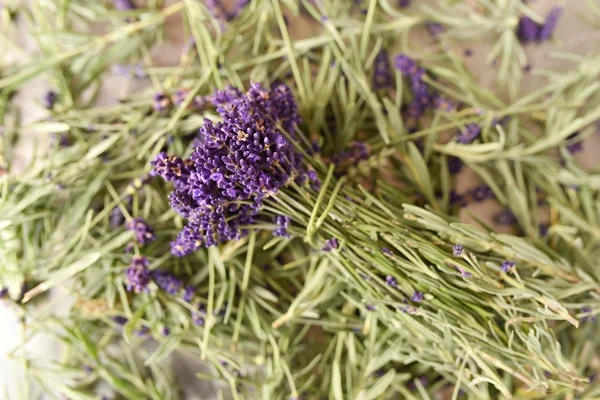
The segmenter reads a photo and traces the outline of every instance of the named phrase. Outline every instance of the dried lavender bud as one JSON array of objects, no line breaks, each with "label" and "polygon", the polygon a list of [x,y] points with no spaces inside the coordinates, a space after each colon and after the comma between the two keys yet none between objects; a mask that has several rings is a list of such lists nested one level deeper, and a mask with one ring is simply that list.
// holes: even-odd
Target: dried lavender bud
[{"label": "dried lavender bud", "polygon": [[504,210],[498,213],[493,217],[494,223],[495,223],[499,225],[512,225],[518,222],[516,217],[513,213],[509,208],[505,208]]},{"label": "dried lavender bud", "polygon": [[336,173],[339,175],[347,171],[348,168],[357,164],[361,161],[369,158],[369,150],[366,144],[358,141],[353,142],[349,143],[347,149],[339,153],[332,156],[332,161],[335,165],[336,169]]},{"label": "dried lavender bud", "polygon": [[387,275],[385,281],[388,286],[395,288],[399,287],[398,286],[397,282],[393,276],[389,275]]},{"label": "dried lavender bud", "polygon": [[415,292],[411,298],[411,300],[417,302],[421,302],[424,298],[424,294],[420,292],[416,291]]},{"label": "dried lavender bud", "polygon": [[204,326],[205,320],[204,322],[204,317],[206,314],[206,312],[203,305],[201,303],[198,307],[198,311],[196,311],[192,312],[192,319],[195,324],[199,326]]},{"label": "dried lavender bud", "polygon": [[437,37],[446,31],[443,25],[439,23],[433,22],[427,22],[426,21],[425,26],[429,34],[434,37]]},{"label": "dried lavender bud", "polygon": [[161,112],[167,109],[171,104],[171,102],[168,96],[162,91],[161,91],[157,93],[156,93],[153,98],[153,109],[158,112]]},{"label": "dried lavender bud", "polygon": [[449,194],[449,204],[457,206],[461,208],[466,206],[467,205],[467,201],[465,196],[456,192],[455,190],[451,190]]},{"label": "dried lavender bud", "polygon": [[8,290],[7,288],[3,288],[1,289],[0,290],[0,299],[3,299],[8,297]]},{"label": "dried lavender bud", "polygon": [[455,269],[460,272],[461,277],[466,278],[471,278],[472,276],[473,275],[469,272],[460,267],[456,266],[455,265]]},{"label": "dried lavender bud", "polygon": [[502,262],[501,267],[502,271],[506,273],[512,270],[515,266],[515,263],[516,262],[507,260]]},{"label": "dried lavender bud", "polygon": [[120,316],[115,316],[111,318],[112,321],[119,325],[125,325],[128,321],[128,319],[124,317]]},{"label": "dried lavender bud", "polygon": [[474,123],[470,123],[465,126],[465,130],[458,133],[456,137],[457,142],[463,144],[467,144],[471,143],[479,137],[481,131],[481,127]]},{"label": "dried lavender bud", "polygon": [[117,10],[122,11],[126,11],[135,9],[135,7],[131,0],[114,0],[114,8]]},{"label": "dried lavender bud", "polygon": [[134,332],[135,335],[139,337],[146,337],[148,336],[150,332],[150,328],[146,326],[142,326]]},{"label": "dried lavender bud", "polygon": [[378,53],[374,61],[373,66],[373,89],[378,90],[385,89],[393,87],[393,79],[390,65],[387,52],[383,49],[378,52]]},{"label": "dried lavender bud", "polygon": [[196,288],[194,286],[190,285],[186,286],[182,299],[188,303],[192,301],[194,297],[196,292]]},{"label": "dried lavender bud", "polygon": [[469,194],[474,201],[477,202],[482,202],[488,199],[492,199],[494,198],[494,194],[490,187],[486,185],[479,185],[469,190]]},{"label": "dried lavender bud", "polygon": [[150,272],[148,268],[149,262],[147,258],[143,256],[135,256],[132,260],[130,267],[126,269],[127,285],[127,291],[133,291],[136,293],[147,291],[147,287],[151,280]]},{"label": "dried lavender bud", "polygon": [[453,101],[445,97],[439,95],[435,95],[433,98],[433,105],[435,109],[440,110],[446,112],[451,112],[455,110],[456,106]]},{"label": "dried lavender bud", "polygon": [[165,336],[169,336],[170,334],[170,330],[169,328],[165,326],[166,327],[162,327],[161,332],[162,335]]},{"label": "dried lavender bud", "polygon": [[594,315],[592,314],[593,310],[589,307],[584,307],[580,310],[584,313],[585,313],[589,314],[581,318],[581,321],[586,322],[595,322],[596,320],[596,315]]},{"label": "dried lavender bud", "polygon": [[457,174],[461,171],[463,164],[460,158],[452,156],[449,156],[447,161],[448,163],[448,168],[449,172],[453,175]]},{"label": "dried lavender bud", "polygon": [[392,253],[390,249],[385,247],[384,246],[381,250],[384,254],[388,255],[392,255]]},{"label": "dried lavender bud", "polygon": [[474,54],[473,53],[472,49],[467,49],[469,48],[465,49],[463,53],[465,57],[470,57]]},{"label": "dried lavender bud", "polygon": [[394,65],[396,69],[400,71],[403,74],[401,75],[410,76],[414,74],[418,72],[418,68],[414,60],[404,54],[400,54],[395,57],[394,61]]},{"label": "dried lavender bud", "polygon": [[156,239],[153,228],[148,225],[142,218],[136,218],[128,221],[126,225],[126,229],[133,231],[135,235],[135,239],[141,246],[148,244],[152,242]]},{"label": "dried lavender bud", "polygon": [[461,256],[464,250],[464,247],[460,244],[455,244],[453,247],[453,252],[454,256]]},{"label": "dried lavender bud", "polygon": [[285,237],[289,238],[291,236],[290,235],[287,229],[288,229],[290,224],[290,220],[291,220],[289,216],[279,215],[274,217],[274,222],[279,226],[274,230],[273,235],[277,237]]},{"label": "dried lavender bud", "polygon": [[323,251],[328,252],[332,251],[332,250],[340,248],[339,247],[339,243],[337,239],[338,238],[333,237],[331,238],[326,240],[324,245],[322,248]]},{"label": "dried lavender bud", "polygon": [[541,41],[546,41],[550,39],[555,29],[562,14],[562,7],[553,7],[550,11],[546,18],[545,22],[539,28],[537,40]]},{"label": "dried lavender bud", "polygon": [[369,311],[375,311],[376,309],[376,307],[374,305],[368,304],[364,307]]},{"label": "dried lavender bud", "polygon": [[158,287],[166,292],[171,295],[176,295],[183,285],[182,281],[170,273],[165,271],[157,270],[153,272],[152,277],[154,281]]},{"label": "dried lavender bud", "polygon": [[398,0],[398,7],[402,8],[406,8],[406,7],[410,6],[412,0]]},{"label": "dried lavender bud", "polygon": [[524,16],[520,18],[519,23],[517,27],[517,35],[522,43],[529,43],[538,40],[538,36],[540,29],[539,25],[528,16]]},{"label": "dried lavender bud", "polygon": [[42,103],[45,108],[50,110],[51,108],[52,110],[55,104],[58,99],[58,94],[54,91],[51,90],[46,93],[42,99]]}]

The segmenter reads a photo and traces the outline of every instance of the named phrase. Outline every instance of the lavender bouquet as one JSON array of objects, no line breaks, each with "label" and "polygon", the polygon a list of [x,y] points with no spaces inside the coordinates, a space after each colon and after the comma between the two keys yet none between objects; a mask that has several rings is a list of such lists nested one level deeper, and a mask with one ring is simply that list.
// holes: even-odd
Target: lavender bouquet
[{"label": "lavender bouquet", "polygon": [[[0,81],[1,164],[0,242],[0,294],[22,320],[23,343],[9,355],[29,374],[18,396],[82,399],[169,399],[217,396],[236,399],[525,398],[553,399],[597,397],[599,276],[595,260],[599,252],[597,156],[590,167],[580,158],[594,139],[599,113],[600,55],[561,55],[569,64],[566,71],[543,71],[540,88],[527,91],[521,84],[523,73],[531,73],[526,50],[552,39],[567,8],[540,13],[519,1],[426,5],[387,1],[275,1],[89,2],[76,0],[54,6],[42,1],[2,10],[9,24],[46,32],[38,38],[40,57],[6,66]],[[45,72],[56,87],[40,99],[49,116],[31,123],[20,123],[14,93]],[[188,36],[175,67],[154,66],[149,50],[169,34],[165,23],[179,17]],[[502,88],[489,91],[469,72],[468,64],[474,39],[493,43],[488,57]],[[50,139],[24,170],[19,168],[15,142],[33,132]],[[117,75],[126,89],[117,103],[98,105],[93,94]],[[51,337],[58,356],[46,357],[28,351],[27,345],[41,336]],[[83,37],[75,29],[100,23],[105,33]],[[464,175],[477,179],[465,191]],[[600,15],[592,5],[587,16]],[[428,40],[422,48],[413,40]]]}]

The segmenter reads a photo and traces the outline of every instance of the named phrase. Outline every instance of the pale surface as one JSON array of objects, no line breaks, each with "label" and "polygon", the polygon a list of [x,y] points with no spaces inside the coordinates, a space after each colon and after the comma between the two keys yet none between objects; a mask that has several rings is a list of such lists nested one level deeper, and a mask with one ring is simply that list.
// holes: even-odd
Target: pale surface
[{"label": "pale surface", "polygon": [[[549,50],[588,54],[597,54],[600,50],[600,31],[594,29],[581,21],[581,14],[585,12],[584,0],[567,1],[565,12],[555,34],[557,41],[536,46],[527,46],[526,51],[530,64],[534,67],[562,70],[573,68],[571,63],[550,59]],[[11,389],[10,398],[4,399],[4,394],[0,392],[0,399],[10,400],[19,399],[16,389],[23,383],[22,368],[6,358],[5,354],[19,344],[21,337],[19,322],[7,303],[0,301],[0,383],[0,389],[8,384]],[[191,359],[186,360],[181,356],[177,356],[171,362],[175,369],[175,377],[184,385],[184,399],[209,399],[206,393],[210,391],[210,384],[196,380],[193,375],[198,368]],[[172,18],[169,22],[167,42],[153,49],[152,54],[157,65],[176,65],[186,40],[181,31],[181,24],[179,18]],[[15,100],[23,110],[23,125],[45,117],[46,111],[39,105],[39,100],[50,87],[41,79],[29,83],[17,96]],[[495,84],[496,70],[485,63],[485,58],[490,48],[489,44],[478,44],[470,47],[475,54],[467,59],[467,64],[482,85],[493,88]],[[586,140],[583,152],[578,155],[579,160],[588,168],[599,165],[600,159],[600,135],[594,135]],[[14,35],[20,49],[3,48],[0,41],[0,55],[11,57],[25,57],[20,52],[27,54],[35,54],[35,42],[24,31]],[[121,95],[126,79],[115,75],[103,81],[101,104],[111,104]],[[493,214],[501,209],[497,202],[488,201],[469,206],[468,211],[472,212],[491,224]],[[33,352],[51,356],[58,351],[48,338],[41,338],[29,349]],[[458,178],[456,188],[460,193],[476,184],[472,171],[463,171]],[[46,142],[48,137],[30,137],[28,141],[21,142],[17,150],[21,156],[23,167],[33,141]],[[531,6],[543,16],[553,6],[565,3],[553,0],[538,0]],[[544,81],[532,73],[525,77],[523,88],[530,90]],[[306,24],[297,25],[294,21],[291,30],[296,36],[311,36]],[[463,216],[465,221],[469,221],[470,217],[464,211]]]}]

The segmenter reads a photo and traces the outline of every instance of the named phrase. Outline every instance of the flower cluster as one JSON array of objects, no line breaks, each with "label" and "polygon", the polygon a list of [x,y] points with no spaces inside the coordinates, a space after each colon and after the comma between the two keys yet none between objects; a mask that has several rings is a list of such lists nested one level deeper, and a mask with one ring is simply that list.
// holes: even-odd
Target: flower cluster
[{"label": "flower cluster", "polygon": [[558,23],[559,19],[562,14],[562,7],[553,7],[547,16],[545,22],[542,24],[537,23],[529,17],[525,16],[521,17],[517,29],[517,35],[521,42],[525,43],[546,41],[550,39]]},{"label": "flower cluster", "polygon": [[148,244],[152,242],[156,239],[153,228],[146,223],[142,218],[136,218],[129,220],[126,224],[126,228],[134,232],[135,236],[135,240],[142,246]]},{"label": "flower cluster", "polygon": [[151,276],[150,272],[148,268],[149,262],[147,258],[143,256],[135,256],[132,260],[130,267],[126,269],[127,285],[127,290],[132,291],[139,293],[147,290],[147,287],[151,280]]},{"label": "flower cluster", "polygon": [[373,89],[376,90],[384,89],[393,87],[393,81],[392,74],[387,52],[383,49],[378,52],[378,53],[374,61],[373,66]]},{"label": "flower cluster", "polygon": [[162,153],[152,162],[154,175],[160,175],[166,180],[174,183],[174,190],[169,197],[171,207],[189,222],[171,245],[172,254],[183,257],[203,246],[209,247],[225,241],[239,238],[248,234],[248,228],[255,220],[264,199],[277,193],[280,188],[294,181],[300,185],[317,178],[302,168],[302,158],[293,145],[284,135],[284,131],[293,137],[296,125],[300,122],[295,101],[290,89],[282,84],[276,84],[270,90],[259,84],[253,84],[246,94],[232,87],[216,93],[211,99],[222,119],[219,123],[206,119],[196,142],[197,146],[189,159],[185,160]]},{"label": "flower cluster", "polygon": [[410,85],[413,97],[406,110],[407,124],[410,129],[414,129],[418,118],[422,116],[427,109],[432,108],[448,112],[454,110],[455,106],[453,102],[437,94],[432,93],[423,79],[425,75],[425,70],[417,65],[415,61],[404,54],[400,54],[395,57],[394,64],[396,69],[400,71],[402,75],[410,78]]}]

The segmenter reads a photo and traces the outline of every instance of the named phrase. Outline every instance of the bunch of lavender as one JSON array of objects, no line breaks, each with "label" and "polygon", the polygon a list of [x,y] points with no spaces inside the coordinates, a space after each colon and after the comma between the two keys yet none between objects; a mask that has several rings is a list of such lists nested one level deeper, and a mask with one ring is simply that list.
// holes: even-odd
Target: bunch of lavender
[{"label": "bunch of lavender", "polygon": [[[77,398],[98,398],[104,385],[125,398],[170,398],[177,390],[160,362],[176,351],[204,361],[211,371],[196,374],[233,398],[376,398],[390,394],[406,398],[442,396],[559,398],[591,395],[599,389],[594,381],[598,301],[596,173],[583,171],[569,148],[590,136],[599,114],[593,86],[600,75],[599,60],[572,58],[579,64],[567,74],[555,74],[546,86],[508,105],[472,80],[450,47],[440,46],[435,55],[418,55],[424,62],[413,89],[426,89],[428,99],[443,96],[459,106],[455,110],[433,108],[410,126],[400,110],[410,105],[401,91],[372,91],[370,64],[384,72],[381,43],[407,42],[411,27],[431,21],[444,25],[438,44],[486,33],[499,40],[490,55],[501,54],[499,77],[516,77],[520,58],[514,23],[521,10],[512,2],[483,5],[479,12],[461,4],[447,8],[396,8],[389,2],[344,8],[327,1],[303,2],[310,17],[324,28],[316,37],[297,40],[290,36],[296,19],[283,17],[298,11],[295,3],[252,1],[254,12],[226,21],[199,2],[176,3],[163,9],[143,9],[141,20],[114,19],[115,32],[64,47],[69,39],[39,41],[48,56],[43,62],[58,83],[59,101],[52,109],[53,121],[33,124],[35,130],[67,133],[72,143],[39,157],[23,174],[7,163],[1,212],[3,296],[17,301],[27,335],[54,330],[66,353],[51,369],[31,355],[17,352],[45,392]],[[109,44],[117,60],[137,63],[145,59],[148,38],[160,37],[160,23],[184,8],[194,41],[175,68],[146,67],[156,87],[111,107],[82,107],[83,93],[108,64],[87,62]],[[496,202],[512,211],[514,235],[498,234],[482,220],[479,230],[454,218],[461,208],[448,204],[454,181],[449,179],[447,156],[456,157],[486,183],[467,191],[472,202]],[[227,89],[214,98],[217,109],[189,106],[230,82],[242,88],[251,78],[266,82],[285,79],[296,96],[279,84],[250,87],[247,94]],[[37,63],[9,70],[0,87],[14,89],[42,70]],[[191,252],[182,259],[169,254],[170,245],[182,225],[172,208],[189,221],[183,232]],[[52,314],[57,300],[37,301],[47,291],[74,295],[66,317]],[[98,12],[87,2],[73,2],[56,22],[69,25],[82,12]],[[283,151],[275,163],[263,143],[246,142],[249,133],[279,143]],[[14,111],[3,99],[2,123],[9,127],[3,141],[26,129],[4,119]],[[160,180],[145,178],[153,159],[156,172],[174,183],[170,201]],[[54,13],[33,12],[37,27],[52,32]],[[301,184],[311,164],[323,185]],[[243,160],[253,168],[244,176],[234,173]],[[243,158],[231,160],[225,146],[235,149]],[[189,160],[165,154],[191,154]],[[519,79],[509,80],[514,95]],[[175,103],[172,93],[187,93]],[[546,233],[537,229],[550,221]],[[559,150],[560,160],[548,151]]]}]

